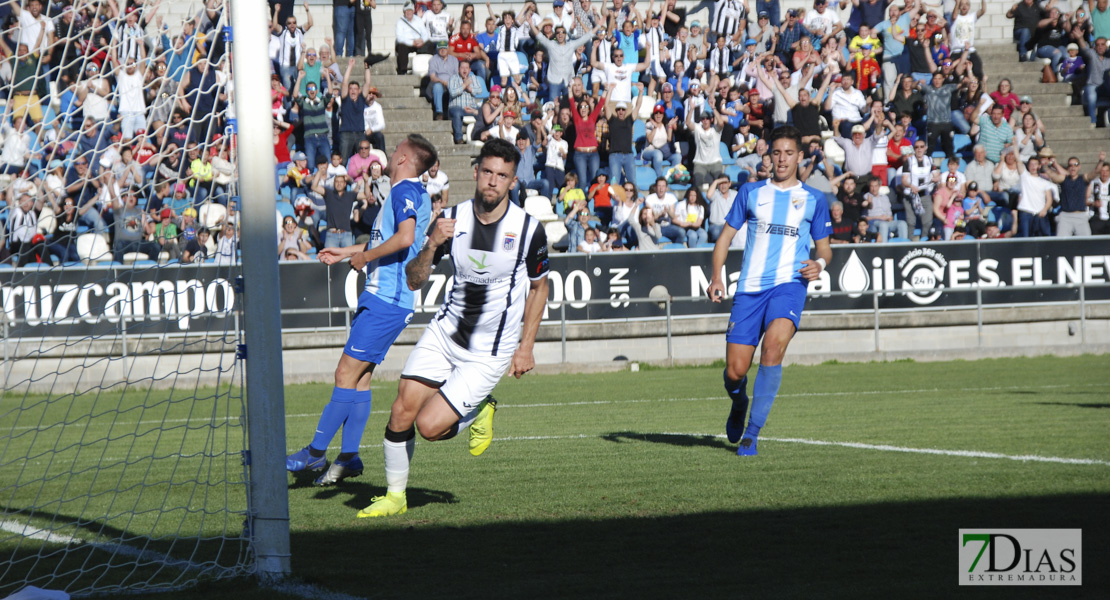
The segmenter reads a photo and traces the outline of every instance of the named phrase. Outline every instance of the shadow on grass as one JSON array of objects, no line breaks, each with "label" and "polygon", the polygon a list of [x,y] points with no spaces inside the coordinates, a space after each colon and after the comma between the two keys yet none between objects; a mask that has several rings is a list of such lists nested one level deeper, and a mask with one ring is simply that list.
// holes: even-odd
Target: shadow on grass
[{"label": "shadow on grass", "polygon": [[646,442],[664,444],[682,447],[703,447],[727,450],[735,453],[735,445],[730,445],[723,439],[715,436],[705,435],[674,434],[660,433],[645,433],[630,431],[622,431],[620,432],[611,432],[600,437],[611,442],[621,443],[626,442]]},{"label": "shadow on grass", "polygon": [[1110,408],[1110,403],[1079,403],[1057,402],[1035,402],[1034,404],[1046,406],[1060,406],[1084,408],[1103,409]]},{"label": "shadow on grass", "polygon": [[[368,597],[437,597],[449,586],[452,598],[885,598],[900,596],[912,598],[1105,598],[1110,585],[1110,574],[1099,566],[1110,560],[1108,548],[1110,499],[1102,494],[1036,497],[967,499],[790,509],[762,509],[598,520],[489,522],[467,527],[405,523],[368,532],[339,531],[293,532],[292,539],[294,575],[337,591]],[[1079,588],[959,587],[958,528],[1083,528],[1083,586]],[[676,504],[675,510],[696,510],[696,498],[689,504]],[[374,568],[366,569],[368,552]]]}]

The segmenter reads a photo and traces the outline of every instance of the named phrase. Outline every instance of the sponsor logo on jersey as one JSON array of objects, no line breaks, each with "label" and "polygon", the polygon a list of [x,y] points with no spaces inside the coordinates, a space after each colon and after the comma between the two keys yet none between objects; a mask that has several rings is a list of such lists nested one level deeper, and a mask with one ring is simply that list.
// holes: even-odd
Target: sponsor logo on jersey
[{"label": "sponsor logo on jersey", "polygon": [[763,233],[793,237],[798,237],[799,233],[799,229],[797,227],[771,223],[762,221],[758,223],[757,232],[759,233]]}]

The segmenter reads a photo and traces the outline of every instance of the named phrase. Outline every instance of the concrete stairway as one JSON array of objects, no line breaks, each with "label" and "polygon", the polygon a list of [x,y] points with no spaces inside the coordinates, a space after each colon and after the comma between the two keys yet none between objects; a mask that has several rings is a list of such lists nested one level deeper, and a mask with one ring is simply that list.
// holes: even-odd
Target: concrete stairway
[{"label": "concrete stairway", "polygon": [[[445,171],[454,186],[450,197],[452,205],[471,196],[473,179],[472,158],[477,155],[478,149],[470,144],[454,145],[450,121],[433,121],[433,111],[431,105],[419,91],[420,77],[413,75],[397,76],[395,57],[391,56],[386,60],[372,67],[370,85],[376,87],[381,95],[379,101],[383,107],[386,123],[385,134],[387,155],[391,153],[398,143],[410,133],[419,133],[431,141],[436,147],[440,157],[441,170]],[[364,84],[362,71],[356,68],[357,74],[352,72],[352,79]]]},{"label": "concrete stairway", "polygon": [[1072,156],[1078,157],[1083,165],[1084,174],[1095,165],[1100,151],[1110,151],[1110,128],[1090,128],[1090,119],[1084,115],[1082,105],[1071,105],[1072,87],[1071,83],[1041,84],[1043,65],[1040,61],[1021,63],[1013,44],[997,44],[977,47],[987,79],[984,89],[993,92],[1002,78],[1011,80],[1014,93],[1020,96],[1029,95],[1033,101],[1033,112],[1044,122],[1047,144],[1055,153],[1058,161],[1062,162]]}]

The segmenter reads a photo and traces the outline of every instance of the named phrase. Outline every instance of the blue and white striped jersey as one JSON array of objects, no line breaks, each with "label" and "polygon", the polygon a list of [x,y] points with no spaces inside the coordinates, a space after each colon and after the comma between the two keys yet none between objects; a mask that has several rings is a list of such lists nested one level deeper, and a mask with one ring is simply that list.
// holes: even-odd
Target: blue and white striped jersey
[{"label": "blue and white striped jersey", "polygon": [[746,222],[748,226],[742,269],[735,293],[757,293],[791,281],[807,282],[798,271],[809,257],[813,242],[828,237],[832,231],[828,205],[824,193],[801,183],[787,189],[779,189],[769,180],[743,184],[726,218],[727,223],[738,230]]},{"label": "blue and white striped jersey", "polygon": [[412,245],[403,251],[384,256],[364,266],[366,276],[365,291],[387,302],[410,310],[414,309],[414,292],[408,289],[405,268],[410,261],[416,257],[423,245],[431,214],[431,199],[418,178],[400,180],[392,186],[390,193],[372,226],[371,239],[367,246],[368,250],[380,245],[396,233],[399,225],[409,218],[415,219],[415,236]]}]

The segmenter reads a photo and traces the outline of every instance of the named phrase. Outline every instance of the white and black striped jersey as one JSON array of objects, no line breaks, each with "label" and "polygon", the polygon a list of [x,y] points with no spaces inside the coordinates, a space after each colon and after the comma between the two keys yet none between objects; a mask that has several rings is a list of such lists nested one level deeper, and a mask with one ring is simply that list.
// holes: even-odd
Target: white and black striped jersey
[{"label": "white and black striped jersey", "polygon": [[674,63],[677,61],[682,61],[685,67],[690,67],[690,65],[687,61],[687,55],[689,47],[689,42],[684,42],[677,38],[674,38],[671,45],[669,66],[673,72],[674,68]]},{"label": "white and black striped jersey", "polygon": [[450,254],[454,268],[454,283],[445,296],[444,302],[430,326],[439,327],[444,336],[466,350],[476,353],[502,357],[511,356],[518,346],[527,294],[531,283],[548,276],[547,236],[540,222],[511,202],[500,221],[487,225],[476,219],[473,199],[443,211],[444,218],[455,218],[454,239],[440,247],[436,255]]},{"label": "white and black striped jersey", "polygon": [[726,43],[724,48],[715,45],[710,51],[707,60],[707,70],[717,74],[722,77],[726,77],[732,70],[732,52],[733,48],[731,43]]},{"label": "white and black striped jersey", "polygon": [[716,0],[714,4],[714,12],[710,29],[717,34],[732,37],[736,32],[740,26],[741,20],[746,19],[746,10],[744,4],[739,0]]}]

